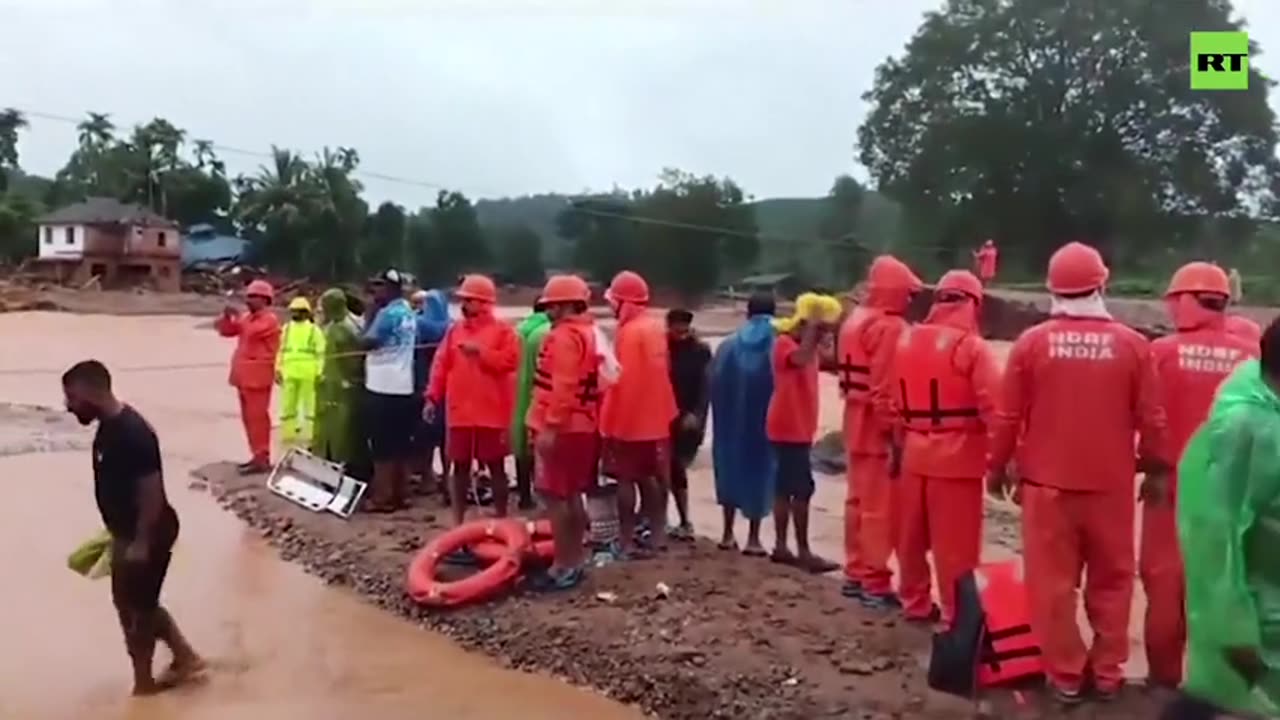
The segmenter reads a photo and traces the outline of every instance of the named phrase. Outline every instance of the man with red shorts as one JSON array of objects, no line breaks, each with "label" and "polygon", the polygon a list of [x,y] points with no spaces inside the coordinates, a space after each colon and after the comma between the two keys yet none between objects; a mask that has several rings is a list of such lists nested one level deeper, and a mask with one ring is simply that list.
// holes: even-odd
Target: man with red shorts
[{"label": "man with red shorts", "polygon": [[559,274],[548,279],[540,301],[553,324],[542,345],[535,370],[533,396],[527,419],[535,451],[534,486],[546,505],[552,525],[555,555],[548,572],[535,580],[534,587],[543,590],[564,590],[578,585],[583,578],[585,561],[584,536],[588,524],[582,495],[595,481],[597,470],[597,431],[600,402],[599,385],[599,362],[593,320],[587,311],[591,292],[581,277]]},{"label": "man with red shorts", "polygon": [[454,295],[460,299],[463,319],[449,327],[434,358],[425,397],[424,418],[430,423],[440,402],[446,402],[446,456],[452,465],[450,496],[453,523],[457,525],[463,523],[472,482],[472,466],[477,463],[487,469],[492,482],[494,513],[499,517],[506,516],[508,488],[503,462],[508,452],[508,434],[514,406],[516,372],[519,359],[519,343],[514,328],[494,315],[496,288],[492,280],[482,275],[467,275]]},{"label": "man with red shorts", "polygon": [[600,417],[600,434],[602,438],[602,469],[605,474],[617,479],[622,557],[635,554],[636,499],[639,490],[641,510],[652,534],[652,548],[665,549],[668,489],[670,469],[670,427],[678,412],[670,378],[667,333],[663,320],[648,314],[649,288],[642,276],[630,271],[622,271],[614,278],[605,295],[618,319],[615,348],[621,370],[618,379],[605,390]]}]

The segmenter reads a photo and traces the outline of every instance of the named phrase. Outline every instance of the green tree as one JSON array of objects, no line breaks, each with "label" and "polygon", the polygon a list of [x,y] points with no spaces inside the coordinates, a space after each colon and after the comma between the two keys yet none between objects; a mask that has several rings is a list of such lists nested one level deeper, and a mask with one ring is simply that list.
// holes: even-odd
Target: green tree
[{"label": "green tree", "polygon": [[1187,38],[1190,30],[1239,30],[1228,0],[1073,2],[1052,4],[1033,0],[949,0],[943,9],[928,14],[902,57],[890,58],[877,68],[873,89],[864,96],[872,108],[859,132],[860,158],[882,190],[901,202],[912,215],[928,217],[939,261],[962,263],[974,241],[987,236],[1000,240],[1006,254],[1038,268],[1061,241],[1085,235],[1117,261],[1132,262],[1180,237],[1167,232],[1184,218],[1242,213],[1253,205],[1273,203],[1280,190],[1275,116],[1265,101],[1271,82],[1252,65],[1248,92],[1196,92],[1189,90]]},{"label": "green tree", "polygon": [[545,271],[542,259],[542,238],[534,231],[523,224],[499,227],[493,234],[495,248],[498,255],[498,267],[507,280],[516,283],[528,285],[539,285],[545,280]]},{"label": "green tree", "polygon": [[272,146],[272,165],[260,167],[258,173],[251,177],[242,176],[236,179],[237,198],[234,211],[237,222],[250,238],[253,255],[257,261],[294,273],[301,272],[308,225],[321,201],[318,190],[311,181],[312,175],[310,165],[299,155],[292,151]]},{"label": "green tree", "polygon": [[391,267],[409,267],[409,257],[407,251],[409,219],[403,207],[391,202],[383,202],[368,219],[365,232],[365,240],[360,249],[360,259],[362,268],[370,274]]},{"label": "green tree", "polygon": [[465,272],[486,270],[491,267],[493,259],[478,221],[475,210],[468,198],[460,192],[443,190],[438,193],[436,206],[431,212],[431,233],[438,252],[428,277],[439,283],[452,283],[458,275]]},{"label": "green tree", "polygon": [[636,193],[634,201],[638,239],[637,266],[656,284],[673,289],[692,299],[716,287],[722,272],[737,274],[751,267],[760,251],[754,212],[740,187],[731,180],[707,176],[697,176],[669,168],[661,174],[659,184],[651,190]]},{"label": "green tree", "polygon": [[571,267],[585,272],[589,277],[606,283],[619,271],[632,267],[638,258],[636,250],[637,232],[635,224],[630,221],[632,209],[629,197],[616,189],[613,193],[593,196],[572,201],[556,215],[556,232],[570,247],[568,260]]},{"label": "green tree", "polygon": [[19,169],[18,132],[27,126],[27,121],[23,113],[13,108],[8,108],[0,111],[0,195],[4,194],[8,188],[9,173]]},{"label": "green tree", "polygon": [[836,287],[849,287],[860,278],[869,260],[869,253],[861,237],[860,228],[865,190],[856,179],[848,175],[840,175],[835,180],[824,201],[824,207],[819,229],[823,252],[814,254],[825,261],[824,277]]}]

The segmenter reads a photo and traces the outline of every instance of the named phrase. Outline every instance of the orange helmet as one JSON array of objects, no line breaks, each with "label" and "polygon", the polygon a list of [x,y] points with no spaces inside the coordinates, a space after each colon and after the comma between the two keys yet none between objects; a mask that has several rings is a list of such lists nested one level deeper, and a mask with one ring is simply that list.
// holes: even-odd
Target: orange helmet
[{"label": "orange helmet", "polygon": [[962,293],[979,302],[983,299],[984,291],[981,281],[971,272],[964,270],[951,270],[944,274],[940,279],[935,288],[935,292],[952,291]]},{"label": "orange helmet", "polygon": [[876,289],[918,291],[923,287],[923,283],[905,263],[890,255],[880,255],[874,259],[868,270],[867,279],[867,287]]},{"label": "orange helmet", "polygon": [[1230,297],[1230,283],[1227,273],[1217,266],[1207,262],[1195,261],[1186,264],[1177,270],[1173,275],[1165,295],[1169,296],[1181,293],[1211,293]]},{"label": "orange helmet", "polygon": [[1259,324],[1246,317],[1238,315],[1228,315],[1225,320],[1224,328],[1227,333],[1250,342],[1260,343],[1263,332]]},{"label": "orange helmet", "polygon": [[633,271],[625,270],[620,272],[615,276],[606,292],[606,298],[614,302],[627,302],[637,304],[643,304],[648,302],[650,297],[648,284],[643,277]]},{"label": "orange helmet", "polygon": [[497,293],[495,284],[489,277],[478,274],[465,275],[455,293],[455,297],[464,300],[473,300],[491,303],[497,303]]},{"label": "orange helmet", "polygon": [[578,302],[589,303],[591,295],[590,289],[583,279],[575,275],[555,275],[549,278],[539,299],[539,304],[544,304],[568,302]]},{"label": "orange helmet", "polygon": [[1078,242],[1071,242],[1059,248],[1051,257],[1048,264],[1047,288],[1053,293],[1059,295],[1071,295],[1087,293],[1104,286],[1109,276],[1109,271],[1099,252],[1091,246]]},{"label": "orange helmet", "polygon": [[251,281],[246,288],[245,293],[246,297],[260,297],[272,302],[274,298],[274,290],[271,284],[263,279]]}]

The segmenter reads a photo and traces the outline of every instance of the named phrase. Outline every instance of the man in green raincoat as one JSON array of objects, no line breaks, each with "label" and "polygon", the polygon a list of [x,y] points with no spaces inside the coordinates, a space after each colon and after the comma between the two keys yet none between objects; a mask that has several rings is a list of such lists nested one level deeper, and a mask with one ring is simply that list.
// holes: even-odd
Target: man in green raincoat
[{"label": "man in green raincoat", "polygon": [[1262,335],[1260,360],[1242,363],[1221,385],[1207,421],[1193,437],[1180,462],[1177,504],[1179,537],[1186,568],[1188,639],[1188,665],[1183,697],[1167,708],[1163,718],[1208,718],[1240,714],[1276,717],[1280,712],[1280,447],[1280,322],[1273,322]]},{"label": "man in green raincoat", "polygon": [[337,463],[348,464],[358,459],[356,416],[363,380],[364,361],[359,346],[359,329],[348,309],[346,293],[342,289],[334,288],[325,292],[320,299],[325,340],[325,352],[321,377],[317,386],[317,403],[315,428],[311,449],[314,454]]},{"label": "man in green raincoat", "polygon": [[517,334],[521,342],[521,358],[518,373],[515,412],[511,426],[511,445],[516,463],[517,484],[520,509],[529,509],[534,506],[531,489],[533,469],[533,454],[528,442],[526,417],[532,397],[534,372],[541,346],[551,327],[551,321],[539,304],[534,304],[534,313],[517,325]]}]

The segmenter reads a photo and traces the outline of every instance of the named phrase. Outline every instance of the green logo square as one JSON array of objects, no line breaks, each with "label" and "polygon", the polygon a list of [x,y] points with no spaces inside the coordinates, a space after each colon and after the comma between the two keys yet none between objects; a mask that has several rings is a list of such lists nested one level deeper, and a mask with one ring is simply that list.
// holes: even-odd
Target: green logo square
[{"label": "green logo square", "polygon": [[1190,32],[1190,86],[1192,90],[1247,90],[1249,77],[1249,48],[1247,32]]}]

